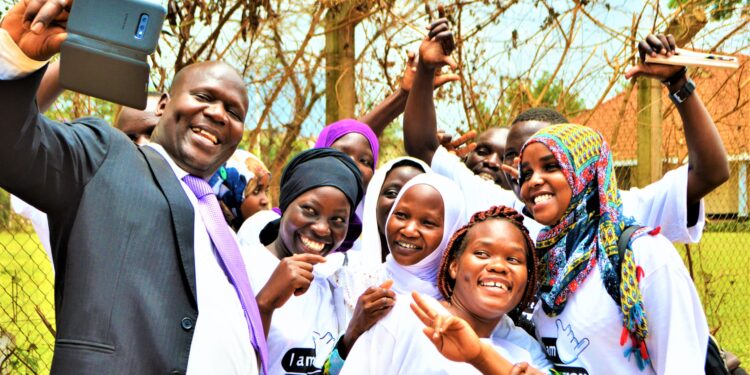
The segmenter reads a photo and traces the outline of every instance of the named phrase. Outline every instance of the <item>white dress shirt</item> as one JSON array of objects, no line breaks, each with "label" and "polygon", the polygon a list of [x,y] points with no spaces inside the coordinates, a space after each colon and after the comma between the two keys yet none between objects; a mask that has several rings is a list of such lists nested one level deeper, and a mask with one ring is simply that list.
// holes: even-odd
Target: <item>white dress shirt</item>
[{"label": "white dress shirt", "polygon": [[189,356],[187,374],[258,374],[258,364],[255,351],[250,341],[248,326],[236,291],[220,265],[220,258],[212,244],[198,207],[198,200],[182,178],[188,174],[174,163],[162,146],[152,143],[144,147],[151,147],[164,157],[180,182],[194,209],[194,248],[197,297],[199,317],[195,325],[195,330]]}]

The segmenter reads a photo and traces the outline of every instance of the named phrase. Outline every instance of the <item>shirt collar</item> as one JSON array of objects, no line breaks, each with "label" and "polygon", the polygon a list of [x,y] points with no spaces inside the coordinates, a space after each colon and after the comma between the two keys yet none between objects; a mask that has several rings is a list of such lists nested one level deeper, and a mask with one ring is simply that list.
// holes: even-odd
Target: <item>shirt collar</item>
[{"label": "shirt collar", "polygon": [[142,147],[150,147],[159,153],[167,162],[179,180],[183,180],[181,179],[190,173],[188,173],[177,165],[171,157],[162,146],[156,143],[152,142]]}]

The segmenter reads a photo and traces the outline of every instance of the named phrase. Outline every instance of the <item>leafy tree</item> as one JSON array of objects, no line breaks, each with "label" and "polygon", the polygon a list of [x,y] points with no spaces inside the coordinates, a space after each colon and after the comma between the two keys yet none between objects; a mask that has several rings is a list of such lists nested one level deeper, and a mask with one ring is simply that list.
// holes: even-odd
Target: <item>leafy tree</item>
[{"label": "leafy tree", "polygon": [[673,0],[669,0],[668,7],[674,9],[684,6],[696,5],[702,7],[709,12],[711,19],[716,21],[720,21],[728,19],[732,17],[739,8],[743,14],[748,13],[748,8],[750,5],[750,0]]},{"label": "leafy tree", "polygon": [[556,109],[568,118],[572,118],[581,112],[586,109],[584,102],[577,92],[570,91],[566,89],[568,87],[562,80],[558,79],[554,80],[546,91],[544,90],[551,78],[551,73],[545,71],[540,78],[530,84],[525,80],[518,80],[512,83],[503,95],[506,122],[510,121],[521,112],[533,107],[547,107]]}]

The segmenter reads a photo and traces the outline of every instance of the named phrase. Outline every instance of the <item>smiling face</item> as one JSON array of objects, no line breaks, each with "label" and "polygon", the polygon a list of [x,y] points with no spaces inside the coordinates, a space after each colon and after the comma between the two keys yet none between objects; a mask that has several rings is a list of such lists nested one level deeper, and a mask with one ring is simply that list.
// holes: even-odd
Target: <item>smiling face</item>
[{"label": "smiling face", "polygon": [[450,277],[455,280],[451,303],[460,306],[472,315],[485,319],[498,319],[516,307],[521,301],[526,290],[528,278],[526,239],[520,230],[513,224],[503,219],[490,219],[475,225],[468,231],[464,240],[464,249],[456,259],[449,266]]},{"label": "smiling face", "polygon": [[493,182],[506,189],[510,188],[503,173],[500,167],[501,166],[506,146],[506,140],[508,132],[508,128],[490,128],[478,136],[476,140],[476,149],[467,155],[465,161],[466,166],[475,174],[485,179]]},{"label": "smiling face", "polygon": [[331,148],[336,149],[350,156],[355,162],[362,175],[365,189],[374,173],[374,158],[370,144],[366,137],[361,134],[352,132],[341,137],[331,144]]},{"label": "smiling face", "polygon": [[245,197],[240,208],[241,213],[245,219],[246,219],[253,215],[259,211],[269,209],[269,200],[267,195],[269,188],[270,174],[267,174],[260,177],[256,177],[258,180],[253,190],[245,190]]},{"label": "smiling face", "polygon": [[173,159],[178,166],[191,174],[208,179],[232,154],[241,140],[244,126],[243,122],[247,111],[248,101],[245,85],[238,73],[226,64],[218,62],[208,62],[188,66],[177,74],[170,95],[163,95],[155,114],[162,117],[152,136],[152,141],[161,145]]},{"label": "smiling face", "polygon": [[385,226],[387,217],[399,192],[407,182],[417,175],[424,173],[423,171],[410,165],[404,165],[391,169],[388,173],[381,188],[376,205],[376,217],[379,233],[385,233]]},{"label": "smiling face", "polygon": [[[518,157],[523,146],[538,130],[552,125],[551,123],[542,121],[521,121],[513,124],[508,132],[505,150],[503,157],[503,163],[516,169],[518,166],[514,163],[514,159]],[[505,175],[511,190],[513,190],[517,197],[521,200],[520,190],[520,186],[515,179],[505,173]]]},{"label": "smiling face", "polygon": [[287,207],[281,219],[278,238],[286,250],[284,253],[296,254],[307,253],[324,255],[339,247],[345,238],[348,227],[348,220],[351,208],[350,204],[343,192],[334,187],[324,186],[309,190],[298,197]]},{"label": "smiling face", "polygon": [[444,226],[444,204],[440,193],[432,187],[424,184],[419,184],[413,186],[406,191],[394,208],[392,214],[389,218],[386,227],[386,236],[391,253],[396,261],[402,265],[412,265],[416,264],[436,250],[442,241]]},{"label": "smiling face", "polygon": [[558,161],[550,150],[543,144],[536,142],[528,145],[524,151],[521,162],[521,198],[524,202],[536,221],[544,225],[551,226],[559,222],[569,206],[572,196],[572,190]]}]

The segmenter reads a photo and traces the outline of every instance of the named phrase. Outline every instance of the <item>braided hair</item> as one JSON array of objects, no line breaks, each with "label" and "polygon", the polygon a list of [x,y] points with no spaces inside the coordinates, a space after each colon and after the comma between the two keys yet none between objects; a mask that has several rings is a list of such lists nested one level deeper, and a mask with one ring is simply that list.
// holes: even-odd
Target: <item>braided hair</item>
[{"label": "braided hair", "polygon": [[460,258],[467,246],[467,233],[477,224],[489,220],[504,220],[514,225],[523,235],[526,247],[527,282],[521,302],[509,315],[514,319],[529,306],[535,297],[537,286],[537,276],[536,267],[537,263],[535,247],[527,229],[523,224],[524,217],[512,208],[504,206],[494,206],[487,210],[475,213],[467,224],[456,231],[450,240],[442,259],[438,274],[438,288],[445,300],[450,302],[454,291],[455,281],[450,275],[449,268],[452,262]]}]

